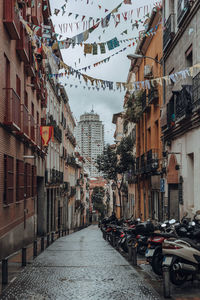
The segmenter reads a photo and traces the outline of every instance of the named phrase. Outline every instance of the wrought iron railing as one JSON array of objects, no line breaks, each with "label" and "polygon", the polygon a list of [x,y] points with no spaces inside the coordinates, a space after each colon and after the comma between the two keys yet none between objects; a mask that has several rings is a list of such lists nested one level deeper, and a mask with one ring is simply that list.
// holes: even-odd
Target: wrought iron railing
[{"label": "wrought iron railing", "polygon": [[173,37],[175,33],[175,14],[171,14],[168,18],[164,26],[165,30],[164,28],[163,39],[163,50],[165,51],[167,47],[173,38]]}]

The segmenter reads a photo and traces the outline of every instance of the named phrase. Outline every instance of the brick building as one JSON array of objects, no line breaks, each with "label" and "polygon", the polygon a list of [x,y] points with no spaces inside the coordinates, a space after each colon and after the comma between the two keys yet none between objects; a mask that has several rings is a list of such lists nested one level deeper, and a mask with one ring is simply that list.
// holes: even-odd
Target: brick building
[{"label": "brick building", "polygon": [[20,20],[20,16],[32,23],[36,25],[47,24],[49,15],[49,7],[44,11],[43,6],[48,5],[48,1],[35,1],[35,5],[31,7],[31,1],[26,1],[2,0],[0,3],[0,62],[2,67],[0,74],[0,88],[1,92],[0,101],[0,210],[0,257],[7,255],[23,246],[31,241],[37,233],[37,208],[44,198],[44,189],[45,153],[42,147],[39,129],[41,123],[42,111],[46,104],[45,72],[42,55],[39,51],[38,44],[33,46]]},{"label": "brick building", "polygon": [[[135,108],[134,110],[130,110],[131,113],[129,117],[133,123],[136,123],[136,160],[134,169],[132,172],[130,180],[137,185],[135,193],[132,186],[132,194],[135,194],[136,199],[134,204],[136,217],[141,217],[144,219],[150,218],[159,220],[163,218],[163,209],[162,196],[160,192],[161,167],[162,151],[160,120],[160,111],[162,103],[162,87],[158,86],[155,81],[154,88],[152,85],[150,89],[145,88],[135,92],[129,96]],[[143,81],[147,79],[151,80],[162,76],[162,67],[160,62],[162,58],[162,38],[161,11],[153,11],[149,21],[147,31],[151,30],[157,26],[157,33],[152,36],[146,36],[137,44],[136,55],[141,56],[132,59],[131,63],[131,67],[129,71],[128,82]]]}]

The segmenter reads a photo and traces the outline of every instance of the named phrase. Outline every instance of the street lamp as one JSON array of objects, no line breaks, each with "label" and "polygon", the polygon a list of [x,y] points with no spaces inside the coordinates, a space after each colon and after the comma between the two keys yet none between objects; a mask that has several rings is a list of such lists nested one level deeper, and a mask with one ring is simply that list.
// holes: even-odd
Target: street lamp
[{"label": "street lamp", "polygon": [[160,62],[156,59],[152,57],[142,55],[138,54],[131,54],[127,55],[127,58],[131,60],[135,59],[144,58],[148,58],[154,60],[156,63],[163,64]]}]

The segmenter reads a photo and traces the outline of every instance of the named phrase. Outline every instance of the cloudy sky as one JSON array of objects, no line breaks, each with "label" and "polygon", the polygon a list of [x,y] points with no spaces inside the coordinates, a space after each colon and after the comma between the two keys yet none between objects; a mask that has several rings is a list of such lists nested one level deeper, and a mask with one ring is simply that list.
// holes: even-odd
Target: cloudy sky
[{"label": "cloudy sky", "polygon": [[[68,78],[66,76],[61,83],[66,84],[66,90],[68,95],[71,108],[74,116],[77,121],[82,113],[90,111],[94,106],[94,111],[98,113],[105,126],[105,142],[112,143],[115,127],[112,123],[112,114],[122,111],[124,91],[95,90],[88,90],[83,79],[76,79],[73,75]],[[55,27],[55,32],[62,36],[61,40],[68,37],[72,37],[84,31],[83,28],[82,16],[85,16],[84,21],[88,21],[90,17],[95,19],[104,17],[122,2],[122,0],[66,0],[50,0],[52,15],[52,20]],[[135,47],[133,46],[129,47],[124,51],[110,58],[110,61],[93,68],[93,64],[104,59],[111,55],[128,46],[132,42],[128,42],[120,43],[120,46],[110,51],[106,48],[106,54],[100,54],[96,55],[88,54],[85,58],[82,46],[77,45],[72,50],[72,47],[62,50],[63,61],[67,64],[75,69],[79,69],[91,65],[91,68],[81,72],[96,78],[117,82],[122,81],[126,81],[130,65],[130,61],[127,58],[127,54],[134,53]],[[142,18],[151,8],[156,0],[132,0],[132,5],[127,5],[123,4],[118,11],[121,15],[121,21],[116,28],[112,16],[108,27],[104,28],[100,26],[90,34],[89,38],[85,43],[104,42],[116,37],[120,40],[129,38],[138,37],[139,31],[145,29],[142,25],[138,29],[134,28],[133,31],[131,20],[137,20]],[[128,13],[128,19],[126,22],[121,14],[133,10],[132,17]],[[61,30],[62,24],[69,24],[65,33]],[[54,8],[62,10],[56,17],[54,14]],[[127,30],[127,34],[120,35],[125,30]],[[67,2],[65,10],[61,8]],[[75,23],[79,22],[78,29]],[[108,12],[104,12],[107,8]],[[71,17],[68,13],[72,13]],[[92,25],[92,20],[90,24]]]}]

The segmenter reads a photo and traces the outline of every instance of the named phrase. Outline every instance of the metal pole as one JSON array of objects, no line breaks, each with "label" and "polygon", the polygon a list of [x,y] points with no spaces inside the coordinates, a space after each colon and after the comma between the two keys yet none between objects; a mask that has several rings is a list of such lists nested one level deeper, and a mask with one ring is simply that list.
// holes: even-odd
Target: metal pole
[{"label": "metal pole", "polygon": [[51,235],[51,241],[53,244],[54,240],[54,232],[52,232]]},{"label": "metal pole", "polygon": [[26,265],[26,254],[27,252],[25,247],[23,248],[22,249],[22,267],[25,267]]},{"label": "metal pole", "polygon": [[34,258],[37,257],[37,240],[34,240],[33,247],[33,256]]},{"label": "metal pole", "polygon": [[50,237],[48,233],[47,236],[47,245],[46,246],[48,247],[50,243]]},{"label": "metal pole", "polygon": [[2,284],[8,284],[8,259],[6,258],[7,259],[3,259],[2,262]]},{"label": "metal pole", "polygon": [[44,237],[41,237],[41,252],[44,251]]}]

